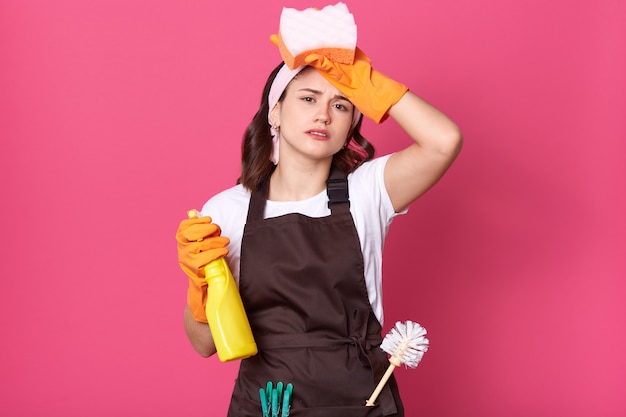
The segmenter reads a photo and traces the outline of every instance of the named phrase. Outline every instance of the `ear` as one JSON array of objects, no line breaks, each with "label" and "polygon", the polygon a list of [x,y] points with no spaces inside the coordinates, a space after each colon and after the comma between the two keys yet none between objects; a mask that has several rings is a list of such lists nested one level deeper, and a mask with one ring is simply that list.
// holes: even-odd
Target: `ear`
[{"label": "ear", "polygon": [[274,107],[270,113],[270,117],[269,118],[272,125],[275,126],[279,127],[280,125],[280,110],[281,104],[279,101]]}]

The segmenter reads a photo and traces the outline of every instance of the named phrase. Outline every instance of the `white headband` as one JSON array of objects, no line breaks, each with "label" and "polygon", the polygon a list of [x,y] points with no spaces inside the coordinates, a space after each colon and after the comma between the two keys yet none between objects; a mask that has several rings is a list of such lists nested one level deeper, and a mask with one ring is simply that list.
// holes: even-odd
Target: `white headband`
[{"label": "white headband", "polygon": [[[269,107],[268,114],[268,120],[272,137],[273,147],[272,153],[270,159],[275,165],[278,163],[279,153],[279,133],[270,120],[270,116],[272,111],[278,102],[281,96],[293,78],[307,66],[301,66],[293,70],[289,69],[286,65],[283,64],[273,81],[268,96],[268,103]],[[352,124],[351,129],[354,128],[360,119],[361,113],[356,107],[354,107]]]}]

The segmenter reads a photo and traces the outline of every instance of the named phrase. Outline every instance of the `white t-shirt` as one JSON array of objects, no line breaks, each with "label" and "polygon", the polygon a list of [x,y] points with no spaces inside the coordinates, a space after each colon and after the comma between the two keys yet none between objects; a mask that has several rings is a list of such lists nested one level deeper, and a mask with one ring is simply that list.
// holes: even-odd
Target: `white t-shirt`
[{"label": "white t-shirt", "polygon": [[[407,212],[395,213],[391,201],[384,185],[384,167],[390,155],[370,160],[348,175],[350,209],[358,234],[363,255],[365,276],[369,299],[375,314],[382,325],[384,318],[382,304],[382,256],[384,241],[393,218],[398,214]],[[212,197],[202,208],[202,215],[212,217],[213,221],[221,227],[223,235],[230,239],[227,261],[237,282],[239,278],[241,244],[250,198],[250,192],[239,184]],[[330,215],[326,190],[306,200],[287,202],[267,201],[264,216],[269,218],[295,212],[311,217],[322,217]]]}]

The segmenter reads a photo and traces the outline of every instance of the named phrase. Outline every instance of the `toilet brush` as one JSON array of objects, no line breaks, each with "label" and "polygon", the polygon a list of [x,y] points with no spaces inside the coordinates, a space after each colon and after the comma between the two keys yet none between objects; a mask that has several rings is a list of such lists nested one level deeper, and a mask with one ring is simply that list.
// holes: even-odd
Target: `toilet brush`
[{"label": "toilet brush", "polygon": [[422,326],[417,323],[410,321],[403,322],[396,322],[396,326],[386,335],[380,347],[382,350],[391,355],[389,359],[390,364],[381,380],[370,397],[366,402],[366,406],[374,406],[376,399],[389,379],[395,368],[403,364],[411,368],[417,367],[428,347],[429,341],[425,336],[427,332]]}]

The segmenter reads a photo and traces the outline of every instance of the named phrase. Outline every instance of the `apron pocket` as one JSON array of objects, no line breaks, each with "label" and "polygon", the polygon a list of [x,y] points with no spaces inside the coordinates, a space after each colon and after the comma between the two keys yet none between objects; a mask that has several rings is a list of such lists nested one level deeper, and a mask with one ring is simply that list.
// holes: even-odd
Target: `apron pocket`
[{"label": "apron pocket", "polygon": [[[373,406],[335,406],[329,407],[299,408],[290,410],[289,416],[292,417],[382,417],[382,412],[377,403]],[[262,416],[259,401],[253,401],[247,398],[242,398],[238,402],[232,403],[229,412],[229,416],[246,417],[257,417]]]},{"label": "apron pocket", "polygon": [[377,405],[373,406],[349,406],[327,407],[323,407],[303,409],[298,409],[292,410],[289,414],[290,417],[382,417],[381,411]]}]

